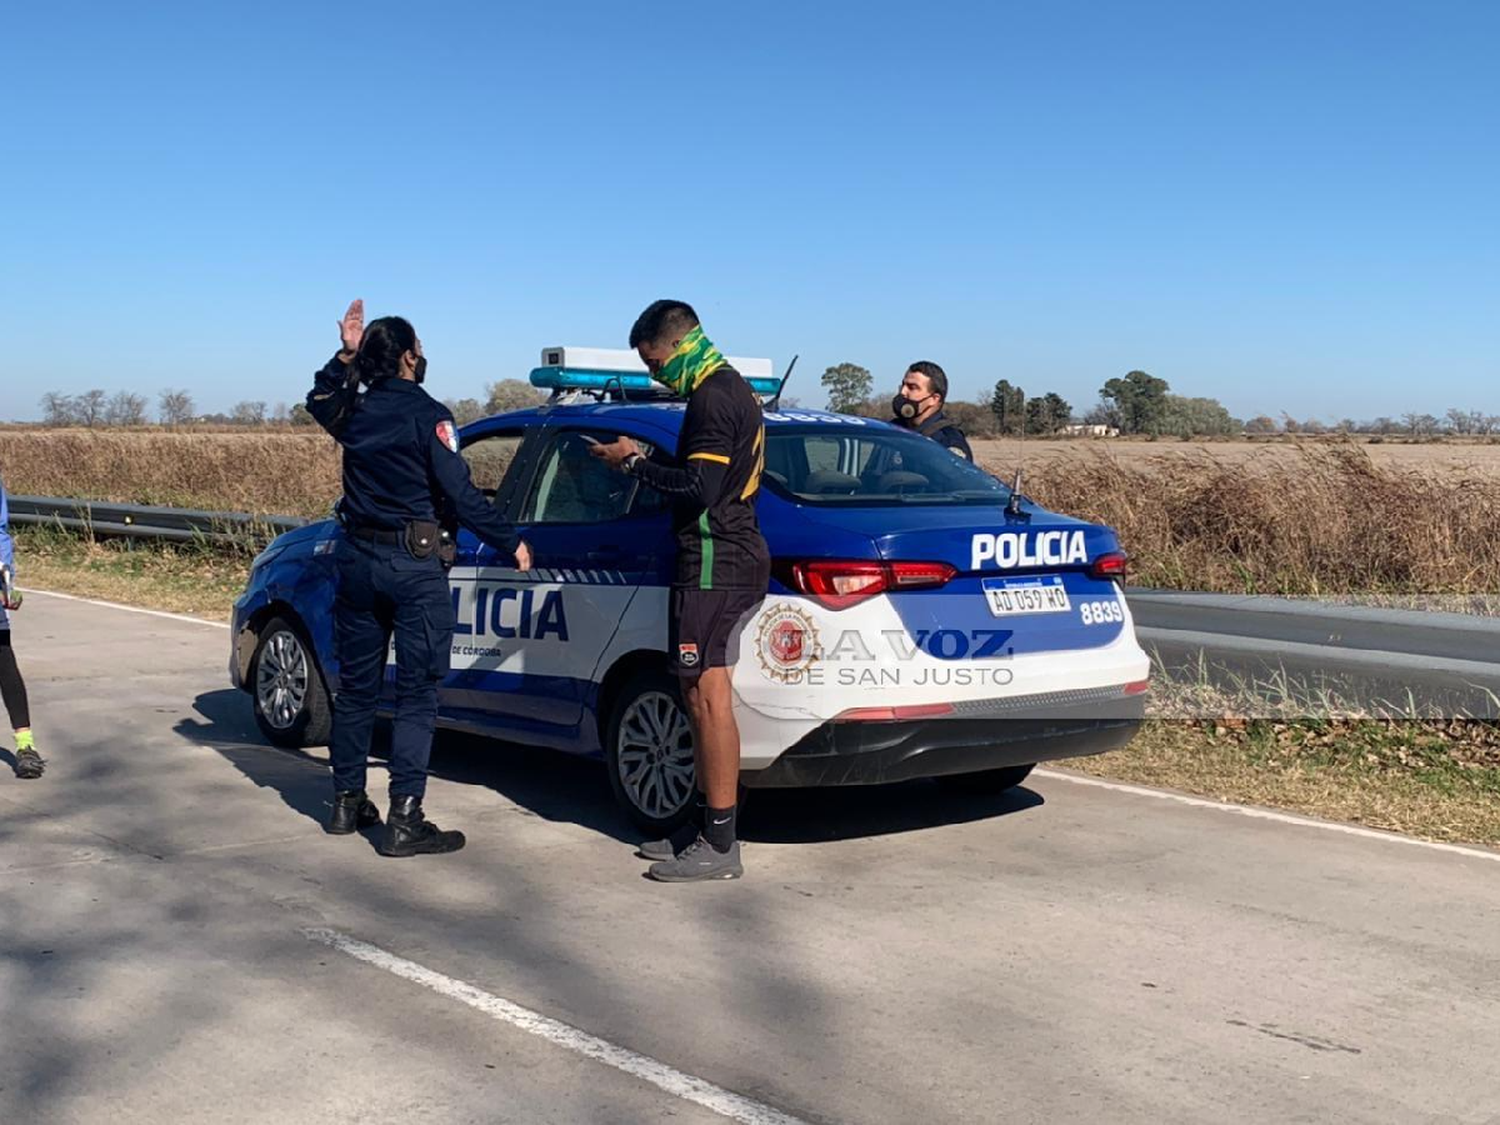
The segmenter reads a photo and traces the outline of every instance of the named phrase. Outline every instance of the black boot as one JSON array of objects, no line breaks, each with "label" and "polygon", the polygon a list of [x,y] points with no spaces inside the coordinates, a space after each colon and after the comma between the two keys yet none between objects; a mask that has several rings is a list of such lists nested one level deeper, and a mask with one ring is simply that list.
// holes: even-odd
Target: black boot
[{"label": "black boot", "polygon": [[352,834],[359,828],[366,828],[379,825],[381,821],[377,807],[369,799],[363,789],[336,792],[332,812],[325,830],[331,834]]},{"label": "black boot", "polygon": [[466,841],[463,832],[440,830],[425,818],[419,798],[414,796],[400,796],[392,798],[385,829],[378,847],[380,853],[387,856],[404,856],[453,852],[462,848]]}]

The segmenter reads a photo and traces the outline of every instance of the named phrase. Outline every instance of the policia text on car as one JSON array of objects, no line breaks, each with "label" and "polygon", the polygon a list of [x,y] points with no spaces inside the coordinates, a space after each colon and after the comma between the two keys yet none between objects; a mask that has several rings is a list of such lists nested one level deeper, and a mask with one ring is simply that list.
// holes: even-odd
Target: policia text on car
[{"label": "policia text on car", "polygon": [[495,548],[515,557],[518,570],[530,569],[530,551],[470,480],[450,410],[421,389],[427,363],[414,328],[401,317],[383,317],[364,327],[362,301],[355,300],[340,323],[341,349],[319,373],[306,401],[309,412],[343,447],[343,498],[339,509],[346,533],[337,547],[338,590],[334,615],[335,644],[340,670],[330,750],[335,796],[327,831],[342,835],[379,824],[379,813],[364,791],[368,750],[390,642],[395,635],[395,712],[390,759],[390,809],[378,850],[396,856],[457,850],[465,844],[462,832],[440,830],[425,819],[422,806],[436,716],[438,683],[448,670],[455,622],[446,574],[452,558],[451,535],[459,522]]},{"label": "policia text on car", "polygon": [[742,872],[735,826],[740,766],[740,735],[734,715],[730,671],[737,653],[740,629],[765,598],[770,574],[769,552],[757,522],[755,506],[764,464],[765,433],[760,404],[750,386],[705,336],[696,313],[687,303],[662,300],[649,305],[634,324],[629,339],[655,380],[688,401],[675,459],[657,453],[646,459],[628,437],[594,447],[594,454],[672,498],[677,557],[669,611],[669,654],[691,718],[697,783],[705,797],[702,823],[691,839],[658,841],[643,845],[640,854],[655,861],[649,871],[653,879],[675,882],[738,877]]}]

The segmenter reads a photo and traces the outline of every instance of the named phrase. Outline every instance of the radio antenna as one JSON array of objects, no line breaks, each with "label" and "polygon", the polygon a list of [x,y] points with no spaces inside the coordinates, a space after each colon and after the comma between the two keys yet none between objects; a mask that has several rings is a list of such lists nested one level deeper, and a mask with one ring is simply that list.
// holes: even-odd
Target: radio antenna
[{"label": "radio antenna", "polygon": [[773,412],[779,409],[780,399],[800,355],[796,354],[792,359],[779,385],[776,393],[765,407]]},{"label": "radio antenna", "polygon": [[1008,515],[1016,517],[1023,515],[1021,508],[1022,466],[1024,459],[1024,447],[1026,428],[1025,392],[1018,389],[1017,393],[1021,407],[1019,429],[1020,441],[1013,484],[1009,501],[1005,510]]}]

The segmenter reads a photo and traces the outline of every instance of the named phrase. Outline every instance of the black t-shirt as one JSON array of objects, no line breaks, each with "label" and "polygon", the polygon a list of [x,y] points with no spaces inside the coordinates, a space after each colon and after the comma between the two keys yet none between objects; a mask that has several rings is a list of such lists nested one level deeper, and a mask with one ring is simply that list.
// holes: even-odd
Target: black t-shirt
[{"label": "black t-shirt", "polygon": [[735,369],[725,366],[706,377],[689,398],[679,438],[677,458],[655,458],[635,470],[644,481],[673,497],[672,521],[678,547],[675,584],[702,589],[765,589],[769,576],[769,553],[754,511],[764,464],[764,426],[760,404],[750,386]]}]

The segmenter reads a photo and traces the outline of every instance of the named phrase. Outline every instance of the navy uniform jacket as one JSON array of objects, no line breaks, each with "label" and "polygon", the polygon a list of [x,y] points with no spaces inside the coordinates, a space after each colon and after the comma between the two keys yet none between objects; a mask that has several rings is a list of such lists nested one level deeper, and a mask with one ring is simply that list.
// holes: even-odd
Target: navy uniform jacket
[{"label": "navy uniform jacket", "polygon": [[914,426],[908,421],[900,419],[893,419],[894,424],[921,433],[942,445],[954,454],[973,462],[973,455],[964,433],[955,425],[940,410],[920,426]]},{"label": "navy uniform jacket", "polygon": [[445,522],[443,515],[450,510],[462,524],[491,546],[513,554],[521,538],[472,482],[467,463],[459,453],[456,428],[450,410],[414,382],[393,378],[380,379],[361,395],[346,366],[335,356],[317,375],[306,402],[310,415],[343,446],[343,514],[350,526],[402,532],[409,521]]}]

